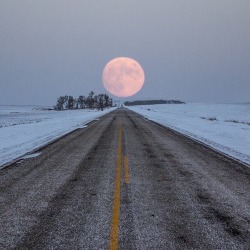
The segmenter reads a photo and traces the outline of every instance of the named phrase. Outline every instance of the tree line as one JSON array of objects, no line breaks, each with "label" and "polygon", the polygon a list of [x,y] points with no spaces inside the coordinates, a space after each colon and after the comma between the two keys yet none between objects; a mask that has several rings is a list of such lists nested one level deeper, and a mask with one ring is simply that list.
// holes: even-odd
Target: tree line
[{"label": "tree line", "polygon": [[148,105],[161,104],[184,104],[186,103],[178,100],[139,100],[137,101],[127,101],[123,104],[126,106],[144,105]]},{"label": "tree line", "polygon": [[58,97],[56,105],[55,104],[54,109],[59,111],[69,109],[67,110],[78,109],[95,109],[102,110],[105,108],[112,107],[113,105],[113,100],[106,94],[98,94],[96,95],[92,90],[87,97],[81,95],[77,98],[72,97],[74,96],[67,95]]}]

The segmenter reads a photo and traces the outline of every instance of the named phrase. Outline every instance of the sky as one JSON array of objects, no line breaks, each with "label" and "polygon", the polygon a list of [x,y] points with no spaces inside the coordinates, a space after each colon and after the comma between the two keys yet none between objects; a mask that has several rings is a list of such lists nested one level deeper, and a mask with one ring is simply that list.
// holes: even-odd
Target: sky
[{"label": "sky", "polygon": [[29,104],[42,105],[55,105],[57,97],[64,95],[87,95],[92,90],[96,93],[107,93],[102,83],[102,70],[111,59],[118,57],[130,57],[139,62],[145,71],[145,84],[141,91],[131,98],[113,98],[117,100],[165,99],[176,99],[188,102],[250,102],[250,0],[166,0],[48,0],[0,0],[0,104],[8,104],[25,105]]}]

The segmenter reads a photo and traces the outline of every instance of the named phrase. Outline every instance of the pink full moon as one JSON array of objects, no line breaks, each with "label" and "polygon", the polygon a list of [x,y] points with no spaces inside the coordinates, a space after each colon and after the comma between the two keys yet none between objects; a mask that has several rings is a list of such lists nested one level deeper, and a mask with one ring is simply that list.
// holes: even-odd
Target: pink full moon
[{"label": "pink full moon", "polygon": [[113,95],[119,97],[127,97],[135,95],[136,93],[140,91],[144,84],[145,78],[144,72],[141,66],[138,62],[133,59],[126,57],[120,57],[112,60],[108,62],[104,68],[102,76],[103,85],[107,90],[109,92]]}]

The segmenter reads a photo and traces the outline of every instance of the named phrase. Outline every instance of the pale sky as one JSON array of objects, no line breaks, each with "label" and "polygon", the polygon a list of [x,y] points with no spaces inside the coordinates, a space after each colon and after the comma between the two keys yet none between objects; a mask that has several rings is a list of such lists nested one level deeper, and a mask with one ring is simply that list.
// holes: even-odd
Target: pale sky
[{"label": "pale sky", "polygon": [[23,104],[54,105],[58,96],[67,94],[75,96],[86,95],[92,90],[97,93],[107,93],[102,84],[102,71],[106,63],[116,57],[130,57],[138,61],[144,69],[146,79],[145,84],[141,91],[130,99],[178,99],[188,102],[245,102],[250,100],[250,0],[244,0],[141,0],[19,0],[0,0],[0,104]]}]

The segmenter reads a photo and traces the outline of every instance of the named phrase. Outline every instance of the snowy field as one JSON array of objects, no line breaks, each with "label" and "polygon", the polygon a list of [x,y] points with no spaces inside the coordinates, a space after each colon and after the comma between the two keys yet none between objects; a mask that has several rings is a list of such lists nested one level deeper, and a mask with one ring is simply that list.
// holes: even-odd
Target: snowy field
[{"label": "snowy field", "polygon": [[250,164],[250,103],[240,104],[200,104],[177,104],[150,105],[129,107],[132,110],[142,115],[148,119],[178,131],[186,135],[202,142],[245,163]]},{"label": "snowy field", "polygon": [[79,110],[65,111],[50,111],[44,110],[38,107],[30,106],[0,106],[0,166],[9,162],[45,144],[54,140],[59,137],[76,129],[86,126],[85,124],[113,110],[113,108],[102,111]]},{"label": "snowy field", "polygon": [[[140,106],[129,107],[129,109],[141,114],[148,119],[162,124],[180,132],[244,162],[250,165],[250,103],[246,104],[180,104],[178,105],[172,104]],[[28,106],[0,106],[0,166],[21,156],[76,129],[84,127],[86,123],[95,119],[113,110],[113,109],[102,111],[76,110],[59,112],[42,110],[38,107]]]}]

